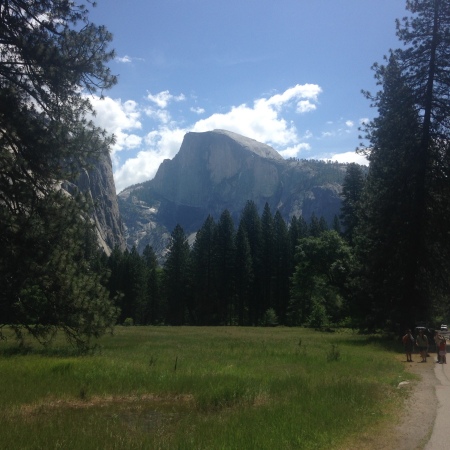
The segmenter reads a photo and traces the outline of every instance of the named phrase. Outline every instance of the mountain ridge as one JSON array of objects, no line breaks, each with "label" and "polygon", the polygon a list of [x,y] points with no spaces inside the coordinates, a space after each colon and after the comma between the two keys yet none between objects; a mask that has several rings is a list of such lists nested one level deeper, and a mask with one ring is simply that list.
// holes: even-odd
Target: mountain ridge
[{"label": "mountain ridge", "polygon": [[188,235],[197,231],[210,213],[216,220],[224,210],[228,209],[236,223],[246,202],[252,199],[260,211],[267,202],[273,213],[278,209],[287,222],[294,216],[302,216],[307,220],[314,214],[319,217],[323,217],[331,224],[334,217],[340,210],[340,193],[346,169],[345,164],[306,160],[285,160],[270,146],[226,130],[214,130],[201,133],[187,133],[178,152],[173,159],[163,161],[153,179],[127,188],[118,195],[119,207],[125,226],[128,247],[136,246],[141,253],[146,244],[152,245],[157,254],[162,254],[170,238],[170,234],[176,225],[180,224]]}]

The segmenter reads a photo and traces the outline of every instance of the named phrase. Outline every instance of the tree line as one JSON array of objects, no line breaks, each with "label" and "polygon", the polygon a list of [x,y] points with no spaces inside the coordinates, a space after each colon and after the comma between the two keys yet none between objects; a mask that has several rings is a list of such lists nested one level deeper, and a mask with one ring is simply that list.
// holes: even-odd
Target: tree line
[{"label": "tree line", "polygon": [[[309,225],[303,218],[293,217],[288,225],[277,210],[273,216],[267,203],[260,216],[254,201],[248,201],[243,209],[237,228],[234,223],[228,210],[224,210],[217,222],[209,215],[197,234],[191,247],[181,226],[177,225],[172,233],[166,259],[162,267],[158,266],[156,255],[149,245],[140,256],[135,247],[130,251],[120,252],[117,248],[104,263],[110,272],[109,288],[112,294],[122,293],[117,305],[120,309],[119,323],[131,322],[136,324],[207,325],[255,325],[272,324],[299,325],[311,321],[312,305],[299,307],[299,297],[303,287],[300,281],[292,291],[291,278],[299,261],[307,259],[316,251],[324,257],[326,252],[334,252],[322,266],[335,264],[345,253],[346,243],[336,230],[330,231],[325,220],[312,215]],[[341,320],[345,310],[344,302],[340,301],[339,291],[342,287],[336,279],[333,288],[334,298],[329,300],[333,322]],[[329,267],[316,266],[310,269],[309,279],[322,276],[321,270],[330,271]],[[320,242],[325,246],[321,249],[313,249],[313,242]],[[307,254],[299,255],[299,243]],[[291,292],[299,292],[295,299],[291,300]]]}]

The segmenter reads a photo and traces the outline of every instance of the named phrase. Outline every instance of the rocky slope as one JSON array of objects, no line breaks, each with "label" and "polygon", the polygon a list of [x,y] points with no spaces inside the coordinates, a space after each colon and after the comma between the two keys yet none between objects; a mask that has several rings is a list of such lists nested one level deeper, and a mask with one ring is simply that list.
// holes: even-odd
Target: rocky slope
[{"label": "rocky slope", "polygon": [[92,219],[94,221],[100,246],[104,249],[108,255],[115,246],[125,251],[126,245],[124,227],[120,214],[113,175],[111,160],[109,155],[105,155],[95,162],[89,170],[82,170],[76,182],[74,183],[66,183],[62,186],[70,193],[78,190],[89,195],[94,205],[94,211]]},{"label": "rocky slope", "polygon": [[128,247],[136,245],[140,252],[149,243],[159,255],[164,251],[171,233],[178,223],[182,226],[186,234],[195,233],[201,226],[209,213],[217,219],[224,209],[228,209],[236,223],[247,200],[253,200],[261,211],[267,201],[273,214],[278,209],[287,222],[293,215],[304,216],[307,221],[313,213],[318,217],[322,216],[331,224],[335,215],[339,214],[341,185],[345,175],[346,165],[306,160],[285,160],[270,146],[228,131],[216,130],[210,132],[186,134],[178,154],[171,160],[164,160],[153,180],[127,188],[119,194],[119,208],[125,224]]}]

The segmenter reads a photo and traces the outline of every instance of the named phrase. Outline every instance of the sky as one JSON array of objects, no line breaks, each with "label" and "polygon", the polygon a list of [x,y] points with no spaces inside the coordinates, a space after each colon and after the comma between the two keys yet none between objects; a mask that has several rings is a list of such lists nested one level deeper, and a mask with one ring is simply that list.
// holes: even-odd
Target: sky
[{"label": "sky", "polygon": [[378,89],[371,66],[376,62],[382,63],[389,49],[402,46],[395,34],[395,20],[407,15],[404,0],[97,0],[97,7],[91,9],[90,20],[97,25],[104,25],[113,35],[112,47],[116,52],[116,58],[109,63],[113,73],[118,75],[118,84],[103,94],[103,98],[91,96],[96,113],[95,122],[117,137],[111,153],[117,193],[131,185],[152,179],[162,161],[176,156],[186,132],[201,132],[217,129],[229,130],[270,145],[284,157],[367,163],[355,150],[361,143],[359,126],[376,116],[377,112],[361,92],[365,90],[375,93]]}]

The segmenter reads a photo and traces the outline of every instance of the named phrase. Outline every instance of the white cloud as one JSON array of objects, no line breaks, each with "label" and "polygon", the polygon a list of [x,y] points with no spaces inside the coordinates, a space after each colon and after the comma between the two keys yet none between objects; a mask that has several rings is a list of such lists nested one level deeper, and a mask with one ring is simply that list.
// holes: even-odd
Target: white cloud
[{"label": "white cloud", "polygon": [[296,157],[300,157],[303,150],[304,151],[308,151],[312,150],[310,144],[306,143],[301,143],[294,146],[285,149],[278,152],[285,158]]},{"label": "white cloud", "polygon": [[145,181],[153,178],[160,164],[166,159],[172,159],[178,151],[184,136],[188,130],[184,129],[171,129],[163,127],[156,131],[152,131],[145,136],[143,145],[145,149],[140,151],[135,157],[129,159],[120,167],[114,173],[115,181],[117,192],[119,192],[130,185]]},{"label": "white cloud", "polygon": [[132,59],[132,58],[127,55],[126,55],[122,57],[116,57],[115,60],[116,61],[120,63],[131,63]]},{"label": "white cloud", "polygon": [[[120,165],[118,155],[114,160],[116,189],[119,191],[130,185],[153,178],[159,166],[164,159],[173,158],[180,148],[184,136],[188,131],[201,132],[217,129],[224,129],[235,132],[272,146],[285,157],[298,157],[301,152],[310,150],[312,146],[304,141],[312,137],[311,131],[305,130],[301,138],[294,124],[283,117],[288,112],[306,113],[315,109],[321,89],[318,85],[306,84],[292,87],[281,93],[256,99],[251,106],[246,104],[231,107],[229,111],[224,113],[216,113],[189,125],[181,126],[181,122],[174,121],[168,108],[172,102],[180,102],[186,100],[185,94],[174,96],[167,90],[154,94],[148,93],[146,99],[155,104],[157,108],[147,107],[143,108],[146,117],[155,121],[154,130],[141,137],[127,133],[132,128],[140,125],[137,105],[133,101],[129,104],[108,99],[108,107],[101,110],[105,117],[101,120],[115,130],[115,134],[119,137],[117,145],[118,149],[125,148],[138,148],[139,152]],[[204,113],[203,108],[190,108],[191,112]]]},{"label": "white cloud", "polygon": [[308,100],[302,100],[297,103],[297,112],[300,113],[304,113],[312,111],[316,109],[317,107],[316,105],[312,103]]},{"label": "white cloud", "polygon": [[140,121],[140,114],[137,103],[131,100],[123,102],[119,99],[113,99],[109,97],[101,98],[93,95],[90,100],[96,112],[96,116],[92,118],[96,125],[104,129],[111,134],[115,134],[116,142],[112,149],[113,153],[119,151],[126,149],[133,149],[140,145],[141,139],[138,135],[125,131],[139,130],[143,127]]},{"label": "white cloud", "polygon": [[191,107],[190,110],[192,112],[201,115],[199,114],[203,114],[205,111],[205,109],[200,107]]},{"label": "white cloud", "polygon": [[156,104],[159,108],[163,108],[161,109],[167,108],[168,104],[173,101],[176,102],[187,100],[183,93],[177,96],[172,95],[168,90],[166,90],[161,92],[154,95],[149,92],[146,98]]},{"label": "white cloud", "polygon": [[347,120],[345,123],[346,126],[350,128],[352,128],[354,126],[354,122],[350,120]]},{"label": "white cloud", "polygon": [[361,118],[360,120],[359,118],[359,123],[361,126],[364,125],[369,124],[370,120],[369,118]]},{"label": "white cloud", "polygon": [[170,112],[164,109],[158,109],[146,108],[145,111],[146,115],[163,124],[167,124],[171,121],[171,117]]},{"label": "white cloud", "polygon": [[335,154],[330,158],[325,158],[328,160],[334,161],[342,163],[351,163],[353,162],[362,165],[366,165],[368,167],[369,163],[365,156],[359,154],[355,152],[351,152],[347,152],[336,154]]},{"label": "white cloud", "polygon": [[144,61],[144,59],[142,58],[133,57],[126,55],[125,55],[121,57],[117,56],[114,60],[119,63],[129,64],[133,62],[134,61]]}]

